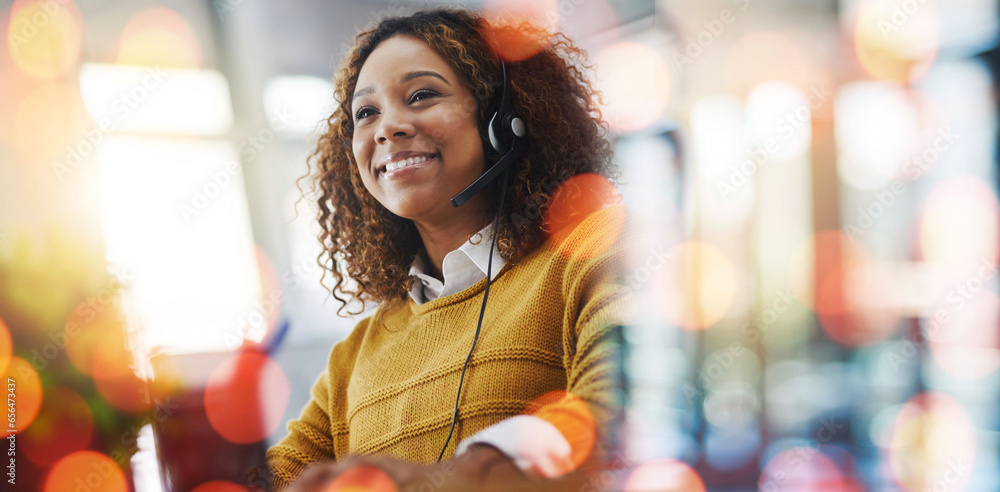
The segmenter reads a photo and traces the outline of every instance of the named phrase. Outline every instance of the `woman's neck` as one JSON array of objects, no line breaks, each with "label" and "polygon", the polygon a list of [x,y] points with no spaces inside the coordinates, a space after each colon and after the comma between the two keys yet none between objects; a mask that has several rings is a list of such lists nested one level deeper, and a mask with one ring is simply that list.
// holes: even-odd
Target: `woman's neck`
[{"label": "woman's neck", "polygon": [[446,217],[441,217],[436,220],[414,220],[415,225],[421,237],[426,254],[428,273],[438,279],[443,281],[442,267],[444,257],[464,244],[468,239],[487,225],[483,218],[487,212],[490,194],[484,192],[471,199]]},{"label": "woman's neck", "polygon": [[443,281],[442,267],[444,257],[449,253],[458,249],[473,235],[484,227],[479,221],[451,221],[447,223],[431,225],[415,222],[416,226],[421,236],[427,261],[427,273]]}]

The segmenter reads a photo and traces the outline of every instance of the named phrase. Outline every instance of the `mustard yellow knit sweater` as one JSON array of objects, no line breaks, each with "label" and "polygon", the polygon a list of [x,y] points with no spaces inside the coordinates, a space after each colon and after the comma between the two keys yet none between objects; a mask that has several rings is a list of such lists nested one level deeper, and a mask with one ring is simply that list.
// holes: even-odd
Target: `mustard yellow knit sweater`
[{"label": "mustard yellow knit sweater", "polygon": [[[481,334],[465,377],[456,427],[444,458],[450,458],[460,440],[512,416],[530,413],[554,422],[574,448],[575,457],[585,456],[587,466],[609,456],[614,421],[622,415],[621,370],[615,328],[625,323],[629,297],[621,282],[625,236],[616,234],[624,220],[624,206],[615,205],[592,214],[571,232],[560,246],[549,241],[515,264],[506,265],[492,283]],[[288,436],[266,453],[274,490],[290,484],[310,463],[336,460],[351,454],[379,454],[424,464],[434,463],[447,439],[462,367],[473,340],[486,279],[463,291],[417,306],[411,299],[385,311],[381,327],[372,316],[361,321],[347,338],[332,348],[328,367],[312,388],[312,397],[299,418],[288,423]]]}]

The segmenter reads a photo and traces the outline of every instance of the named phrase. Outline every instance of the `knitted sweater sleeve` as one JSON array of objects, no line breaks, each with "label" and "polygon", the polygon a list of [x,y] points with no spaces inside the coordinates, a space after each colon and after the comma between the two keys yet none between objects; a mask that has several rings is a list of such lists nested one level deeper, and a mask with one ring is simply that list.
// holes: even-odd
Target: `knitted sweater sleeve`
[{"label": "knitted sweater sleeve", "polygon": [[342,417],[339,413],[346,398],[346,381],[350,379],[360,346],[372,317],[368,317],[360,322],[345,339],[336,344],[331,350],[326,370],[321,374],[311,389],[311,397],[298,418],[288,423],[286,437],[267,451],[266,457],[269,491],[282,491],[299,477],[306,468],[314,463],[336,461],[334,435],[346,433]]},{"label": "knitted sweater sleeve", "polygon": [[575,466],[585,469],[608,467],[618,448],[616,433],[624,422],[624,384],[621,333],[629,314],[631,297],[622,280],[627,241],[624,229],[625,213],[623,206],[617,205],[596,213],[581,223],[560,247],[569,254],[563,287],[565,303],[563,342],[568,384],[565,394],[554,395],[532,413],[553,423],[563,434],[572,447],[572,461]]},{"label": "knitted sweater sleeve", "polygon": [[329,371],[324,371],[312,388],[312,398],[302,411],[298,419],[290,421],[288,425],[288,435],[276,445],[269,449],[266,456],[270,477],[270,490],[282,490],[301,474],[308,465],[318,462],[335,460],[331,435],[331,420],[328,413],[329,405]]}]

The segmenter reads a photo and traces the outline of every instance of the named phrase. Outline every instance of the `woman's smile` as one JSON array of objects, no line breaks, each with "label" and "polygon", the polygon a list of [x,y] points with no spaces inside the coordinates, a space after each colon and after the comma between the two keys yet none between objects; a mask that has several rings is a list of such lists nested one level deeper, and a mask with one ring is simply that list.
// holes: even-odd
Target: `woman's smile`
[{"label": "woman's smile", "polygon": [[384,164],[379,168],[379,178],[388,179],[402,178],[411,175],[418,170],[427,166],[435,162],[438,157],[437,153],[427,153],[401,152],[400,153],[392,154],[383,160]]}]

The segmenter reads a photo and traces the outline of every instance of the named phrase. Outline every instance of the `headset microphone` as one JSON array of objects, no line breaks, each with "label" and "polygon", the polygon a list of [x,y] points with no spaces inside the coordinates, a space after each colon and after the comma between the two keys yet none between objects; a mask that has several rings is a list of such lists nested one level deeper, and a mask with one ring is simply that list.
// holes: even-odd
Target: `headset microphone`
[{"label": "headset microphone", "polygon": [[437,460],[441,461],[453,435],[458,417],[460,398],[465,375],[480,334],[492,278],[492,262],[498,227],[503,208],[509,174],[505,172],[510,168],[511,164],[523,155],[527,147],[525,126],[522,120],[514,114],[510,100],[510,84],[505,64],[501,59],[501,63],[503,85],[499,104],[490,118],[487,131],[491,145],[494,151],[503,155],[499,160],[464,190],[453,197],[451,202],[455,208],[460,206],[479,192],[502,173],[503,181],[497,215],[494,221],[487,267],[485,289],[477,326],[472,346],[463,365],[450,428],[447,438]]},{"label": "headset microphone", "polygon": [[465,189],[451,198],[451,202],[454,207],[458,207],[473,197],[510,167],[512,163],[522,156],[527,148],[527,142],[525,136],[527,132],[524,122],[513,112],[509,79],[505,64],[501,59],[502,81],[502,90],[499,104],[493,114],[489,118],[487,132],[492,148],[496,153],[503,154],[501,158]]}]

